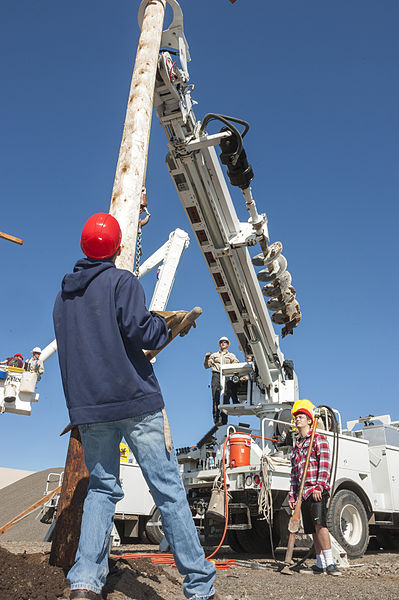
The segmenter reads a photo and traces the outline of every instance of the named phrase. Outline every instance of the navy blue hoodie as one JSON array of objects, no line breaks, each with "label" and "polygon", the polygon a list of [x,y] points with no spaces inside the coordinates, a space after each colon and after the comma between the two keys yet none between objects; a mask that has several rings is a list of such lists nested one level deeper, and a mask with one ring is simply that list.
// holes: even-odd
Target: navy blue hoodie
[{"label": "navy blue hoodie", "polygon": [[73,273],[66,274],[62,282],[62,289],[56,298],[53,314],[59,361],[66,400],[72,425],[114,421],[161,409],[164,405],[160,388],[151,364],[143,353],[141,349],[158,349],[168,341],[168,328],[163,318],[146,310],[143,288],[136,277],[127,270],[117,269],[112,261],[83,258],[76,263]]}]

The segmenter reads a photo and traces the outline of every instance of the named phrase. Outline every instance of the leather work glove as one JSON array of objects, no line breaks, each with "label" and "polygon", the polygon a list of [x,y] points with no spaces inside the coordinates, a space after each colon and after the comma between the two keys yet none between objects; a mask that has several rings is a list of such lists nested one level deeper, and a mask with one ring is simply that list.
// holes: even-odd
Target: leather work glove
[{"label": "leather work glove", "polygon": [[[176,329],[188,313],[188,311],[181,310],[177,311],[152,311],[161,316],[165,319],[167,325],[170,330]],[[195,320],[192,324],[188,324],[183,330],[178,333],[181,337],[185,336],[191,328],[193,326],[195,329],[196,325]]]}]

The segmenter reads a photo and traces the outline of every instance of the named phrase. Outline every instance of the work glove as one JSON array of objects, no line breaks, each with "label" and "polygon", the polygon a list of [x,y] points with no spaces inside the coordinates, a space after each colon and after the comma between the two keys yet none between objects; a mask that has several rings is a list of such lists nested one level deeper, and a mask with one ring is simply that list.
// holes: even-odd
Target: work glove
[{"label": "work glove", "polygon": [[[188,311],[181,310],[177,311],[152,311],[164,318],[169,329],[172,331],[177,328],[182,321],[188,313]],[[183,330],[178,333],[182,337],[186,335],[192,327],[196,327],[195,320],[192,324],[188,324]]]}]

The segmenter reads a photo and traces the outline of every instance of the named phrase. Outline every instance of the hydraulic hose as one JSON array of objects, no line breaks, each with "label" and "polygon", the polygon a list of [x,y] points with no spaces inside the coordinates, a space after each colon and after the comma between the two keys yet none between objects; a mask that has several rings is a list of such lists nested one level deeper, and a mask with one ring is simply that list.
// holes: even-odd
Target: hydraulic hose
[{"label": "hydraulic hose", "polygon": [[331,467],[330,472],[332,473],[332,477],[330,481],[330,488],[333,493],[335,485],[338,465],[339,438],[339,424],[336,416],[332,408],[327,405],[319,405],[319,409],[323,408],[327,410],[333,421],[334,426],[333,427],[333,450],[331,460]]}]

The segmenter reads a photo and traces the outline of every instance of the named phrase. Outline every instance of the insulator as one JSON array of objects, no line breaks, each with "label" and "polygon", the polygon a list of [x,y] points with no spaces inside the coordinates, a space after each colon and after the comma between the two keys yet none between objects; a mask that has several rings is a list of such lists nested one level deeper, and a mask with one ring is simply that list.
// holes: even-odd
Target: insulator
[{"label": "insulator", "polygon": [[274,280],[286,271],[287,265],[287,260],[283,255],[279,255],[278,259],[269,264],[267,269],[262,270],[257,273],[257,277],[259,281],[264,282],[270,282]]},{"label": "insulator", "polygon": [[281,295],[284,290],[288,288],[291,284],[292,279],[291,274],[286,270],[281,276],[275,279],[272,283],[265,285],[262,289],[263,294],[268,297],[272,298]]},{"label": "insulator", "polygon": [[268,252],[266,256],[262,253],[257,255],[252,258],[252,264],[255,266],[264,266],[271,263],[277,259],[280,255],[282,251],[283,246],[281,242],[278,241],[268,246]]}]

